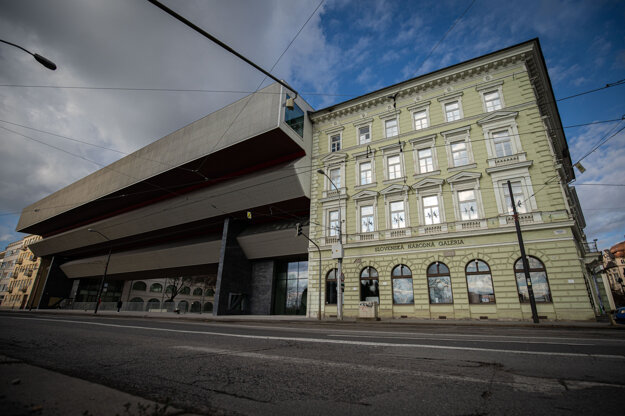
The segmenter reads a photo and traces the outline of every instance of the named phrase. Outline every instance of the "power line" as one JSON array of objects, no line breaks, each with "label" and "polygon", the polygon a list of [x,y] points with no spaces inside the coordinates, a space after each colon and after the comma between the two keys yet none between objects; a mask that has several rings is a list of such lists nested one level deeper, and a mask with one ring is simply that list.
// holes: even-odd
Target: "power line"
[{"label": "power line", "polygon": [[588,94],[594,92],[613,87],[621,85],[625,85],[625,79],[621,79],[621,80],[611,83],[609,83],[602,87],[583,92],[572,95],[555,100],[557,101],[562,101]]}]

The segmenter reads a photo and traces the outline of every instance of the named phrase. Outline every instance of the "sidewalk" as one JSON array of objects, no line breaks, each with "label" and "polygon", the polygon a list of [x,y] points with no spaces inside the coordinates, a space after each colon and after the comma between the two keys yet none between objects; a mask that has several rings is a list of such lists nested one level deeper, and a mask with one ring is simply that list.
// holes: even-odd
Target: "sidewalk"
[{"label": "sidewalk", "polygon": [[0,355],[0,408],[2,414],[7,416],[30,415],[61,416],[108,416],[112,415],[129,416],[174,416],[192,415],[181,410],[154,402],[107,387],[27,364],[19,360]]},{"label": "sidewalk", "polygon": [[[99,311],[96,316],[112,318],[135,318],[158,319],[204,322],[271,323],[289,323],[294,324],[301,323],[317,325],[338,324],[374,325],[378,327],[391,326],[451,326],[514,327],[553,328],[603,329],[624,330],[625,325],[613,325],[609,322],[583,321],[561,321],[543,320],[538,324],[528,321],[488,320],[422,319],[411,318],[372,320],[347,318],[342,321],[338,321],[334,318],[328,318],[320,320],[304,316],[288,315],[237,315],[215,316],[209,313],[186,313],[178,314],[170,312]],[[93,310],[47,309],[29,311],[25,310],[0,310],[0,312],[17,312],[47,315],[86,316],[94,317]]]}]

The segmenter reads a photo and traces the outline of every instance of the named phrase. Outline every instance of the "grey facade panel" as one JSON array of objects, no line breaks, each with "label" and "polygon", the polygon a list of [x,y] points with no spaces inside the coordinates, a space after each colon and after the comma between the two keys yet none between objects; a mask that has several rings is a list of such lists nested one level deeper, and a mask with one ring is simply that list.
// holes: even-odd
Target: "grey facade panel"
[{"label": "grey facade panel", "polygon": [[[148,250],[131,251],[111,254],[108,271],[108,275],[112,277],[116,274],[121,274],[153,270],[170,269],[207,264],[218,263],[221,240],[201,242],[192,244],[164,247],[158,247]],[[101,276],[103,272],[107,255],[71,261],[61,265],[61,269],[68,278],[76,278]]]},{"label": "grey facade panel", "polygon": [[[282,103],[284,96],[280,84],[273,84],[254,94],[250,95],[238,101],[184,127],[54,193],[24,209],[17,226],[18,231],[102,197],[170,170],[201,157],[231,146],[274,129],[279,128],[289,136],[308,153],[311,140],[303,140],[292,131],[281,119],[283,112]],[[298,104],[307,110],[311,109],[303,100],[298,100]]]},{"label": "grey facade panel", "polygon": [[308,195],[308,190],[302,188],[295,162],[283,167],[270,169],[253,176],[248,176],[157,203],[46,238],[32,245],[31,250],[38,256],[46,256],[86,246],[102,243],[103,239],[100,235],[87,231],[91,228],[102,231],[111,241],[191,222],[264,205],[297,198]]}]

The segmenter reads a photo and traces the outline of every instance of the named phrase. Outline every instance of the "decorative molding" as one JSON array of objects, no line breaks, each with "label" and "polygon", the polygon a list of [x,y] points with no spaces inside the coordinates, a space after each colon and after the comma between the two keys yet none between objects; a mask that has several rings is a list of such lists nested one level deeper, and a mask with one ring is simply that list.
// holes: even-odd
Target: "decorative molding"
[{"label": "decorative molding", "polygon": [[462,91],[460,91],[458,92],[446,95],[442,97],[437,98],[438,101],[442,103],[445,103],[443,102],[454,100],[463,96],[464,92]]},{"label": "decorative molding", "polygon": [[454,183],[465,181],[473,180],[477,180],[481,178],[482,174],[479,172],[474,172],[462,171],[446,179],[446,182],[451,184]]},{"label": "decorative molding", "polygon": [[335,133],[338,133],[344,130],[344,126],[339,126],[324,130],[324,133],[328,135]]},{"label": "decorative molding", "polygon": [[504,80],[498,80],[496,81],[488,82],[476,85],[476,91],[480,92],[484,90],[489,89],[496,87],[498,87],[504,84]]},{"label": "decorative molding", "polygon": [[346,161],[348,157],[347,153],[342,152],[338,151],[340,152],[332,152],[320,159],[325,165],[327,165]]},{"label": "decorative molding", "polygon": [[353,123],[353,126],[356,127],[360,127],[364,126],[373,122],[374,118],[372,117],[368,118],[364,118],[360,119]]},{"label": "decorative molding", "polygon": [[473,169],[477,168],[477,163],[473,162],[475,163],[471,163],[464,165],[453,167],[447,169],[448,172],[456,172],[461,171],[465,169]]},{"label": "decorative molding", "polygon": [[380,191],[380,194],[385,195],[393,194],[397,193],[406,192],[411,188],[406,185],[403,185],[393,184],[384,189]]},{"label": "decorative molding", "polygon": [[431,100],[427,100],[429,101],[418,102],[415,104],[410,105],[406,107],[406,110],[410,112],[414,111],[419,110],[425,109],[430,106],[431,102]]},{"label": "decorative molding", "polygon": [[437,134],[435,133],[436,134],[432,134],[412,139],[411,138],[408,142],[414,147],[416,147],[424,144],[430,142],[431,142],[432,145],[436,140]]},{"label": "decorative molding", "polygon": [[444,180],[439,178],[426,178],[412,185],[412,188],[416,191],[420,190],[421,189],[433,187],[439,187],[443,185],[444,184]]},{"label": "decorative molding", "polygon": [[352,199],[357,201],[358,200],[374,198],[376,198],[379,196],[379,192],[375,191],[368,190],[364,190],[352,196]]},{"label": "decorative molding", "polygon": [[394,110],[383,113],[378,116],[378,118],[383,119],[381,120],[388,119],[398,117],[401,112],[401,109],[394,109]]},{"label": "decorative molding", "polygon": [[476,121],[477,124],[481,126],[494,122],[512,119],[516,119],[519,113],[511,111],[502,111],[498,110],[493,112],[487,116],[483,118]]},{"label": "decorative molding", "polygon": [[440,132],[440,133],[447,141],[447,136],[450,136],[455,135],[461,133],[469,133],[471,129],[471,125],[467,125],[467,126],[460,127],[445,131]]}]

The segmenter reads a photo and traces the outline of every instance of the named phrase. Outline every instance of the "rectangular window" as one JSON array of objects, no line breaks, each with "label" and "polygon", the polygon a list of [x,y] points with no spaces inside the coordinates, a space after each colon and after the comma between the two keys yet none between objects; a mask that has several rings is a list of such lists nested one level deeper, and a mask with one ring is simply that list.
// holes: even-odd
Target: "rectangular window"
[{"label": "rectangular window", "polygon": [[418,130],[423,129],[428,127],[427,111],[426,110],[422,110],[414,113],[414,116],[415,130]]},{"label": "rectangular window", "polygon": [[329,236],[338,236],[339,222],[339,212],[340,211],[336,210],[334,211],[330,211],[328,215],[329,219]]},{"label": "rectangular window", "polygon": [[459,101],[452,101],[454,102],[446,103],[445,106],[445,111],[446,119],[448,122],[458,120],[462,117],[460,117],[460,112]]},{"label": "rectangular window", "polygon": [[[520,181],[516,182],[511,182],[512,189],[513,193],[513,198],[515,202],[517,213],[527,213],[527,204],[522,190],[522,186]],[[507,181],[499,183],[503,189],[503,193],[508,214],[513,214],[513,209],[511,203],[512,203],[509,192]]]},{"label": "rectangular window", "polygon": [[465,191],[459,191],[457,195],[458,195],[459,206],[461,218],[464,221],[470,220],[474,220],[478,218],[478,212],[477,201],[474,190],[467,190]]},{"label": "rectangular window", "polygon": [[372,182],[372,163],[370,162],[364,162],[359,165],[360,175],[360,185],[364,185],[371,184]]},{"label": "rectangular window", "polygon": [[508,130],[501,131],[493,132],[492,134],[495,151],[497,157],[509,156],[513,154],[512,142],[511,137]]},{"label": "rectangular window", "polygon": [[469,163],[469,161],[467,149],[467,145],[465,141],[461,141],[457,142],[451,143],[451,150],[453,163],[453,167],[465,165]]},{"label": "rectangular window", "polygon": [[397,136],[398,132],[397,119],[391,119],[385,121],[385,128],[386,138],[390,137]]},{"label": "rectangular window", "polygon": [[484,93],[484,100],[487,112],[489,112],[501,109],[502,107],[499,91],[497,90]]},{"label": "rectangular window", "polygon": [[340,150],[341,148],[341,136],[340,134],[336,134],[338,135],[331,136],[331,152],[335,152]]},{"label": "rectangular window", "polygon": [[358,127],[359,144],[369,143],[371,140],[370,131],[370,127],[368,126]]},{"label": "rectangular window", "polygon": [[419,168],[419,172],[422,173],[432,172],[434,170],[433,159],[433,153],[431,148],[427,149],[422,149],[417,152],[418,158]]},{"label": "rectangular window", "polygon": [[401,172],[401,163],[399,154],[394,156],[387,157],[388,180],[398,179],[402,177]]},{"label": "rectangular window", "polygon": [[390,202],[391,224],[391,228],[394,229],[405,228],[406,224],[405,221],[405,217],[404,202],[402,201]]},{"label": "rectangular window", "polygon": [[[286,124],[290,126],[300,137],[303,137],[304,123],[304,113],[302,109],[294,102],[294,108],[291,110],[285,107],[285,120]],[[286,97],[288,100],[290,97],[288,94]]]},{"label": "rectangular window", "polygon": [[361,233],[371,232],[375,231],[374,230],[374,223],[373,206],[360,206],[361,222]]},{"label": "rectangular window", "polygon": [[338,190],[338,188],[341,188],[341,170],[340,168],[330,169],[330,180],[331,178],[330,189],[333,190]]},{"label": "rectangular window", "polygon": [[441,220],[439,208],[438,196],[423,197],[424,218],[426,226],[427,225],[440,224]]}]

